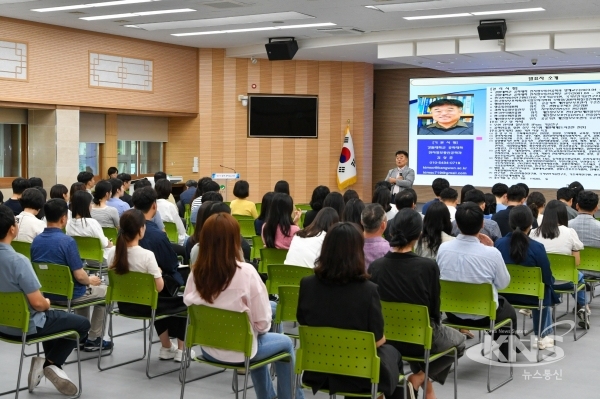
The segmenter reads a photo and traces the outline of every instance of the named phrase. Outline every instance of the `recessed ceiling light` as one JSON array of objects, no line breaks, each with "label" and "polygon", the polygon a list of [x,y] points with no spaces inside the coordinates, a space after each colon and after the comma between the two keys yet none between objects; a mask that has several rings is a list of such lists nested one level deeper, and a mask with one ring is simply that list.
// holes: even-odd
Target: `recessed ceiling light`
[{"label": "recessed ceiling light", "polygon": [[136,25],[124,25],[124,27],[129,28],[142,29],[138,26]]},{"label": "recessed ceiling light", "polygon": [[472,15],[480,16],[483,15],[507,14],[511,13],[515,13],[534,12],[545,11],[545,9],[540,7],[535,8],[518,9],[506,10],[489,11],[479,12],[471,12]]},{"label": "recessed ceiling light", "polygon": [[384,12],[381,9],[376,6],[368,5],[366,6],[365,7],[365,8],[372,9],[377,11]]},{"label": "recessed ceiling light", "polygon": [[403,17],[403,19],[408,20],[413,20],[434,19],[446,18],[465,17],[469,17],[473,15],[469,13],[457,13],[455,14],[443,14],[437,15],[419,16],[407,17]]},{"label": "recessed ceiling light", "polygon": [[307,28],[327,26],[335,26],[335,23],[317,23],[315,24],[293,25],[274,27],[247,28],[245,29],[223,30],[214,31],[196,32],[182,33],[170,34],[173,36],[181,37],[186,36],[205,35],[209,35],[229,33],[234,33],[249,32],[260,31],[275,30],[294,29]]},{"label": "recessed ceiling light", "polygon": [[454,62],[452,61],[438,61],[437,64],[441,64],[443,65],[450,64],[454,64]]},{"label": "recessed ceiling light", "polygon": [[85,17],[78,18],[80,19],[89,21],[110,19],[123,18],[135,17],[153,15],[177,13],[193,12],[197,10],[186,8],[188,9],[178,9],[166,10],[150,11],[130,13],[117,14],[97,16]]},{"label": "recessed ceiling light", "polygon": [[114,6],[123,5],[152,2],[161,0],[117,0],[119,1],[114,1],[95,3],[82,4],[66,6],[51,7],[49,8],[32,9],[31,11],[40,12],[63,11],[66,10],[79,9],[99,7]]}]

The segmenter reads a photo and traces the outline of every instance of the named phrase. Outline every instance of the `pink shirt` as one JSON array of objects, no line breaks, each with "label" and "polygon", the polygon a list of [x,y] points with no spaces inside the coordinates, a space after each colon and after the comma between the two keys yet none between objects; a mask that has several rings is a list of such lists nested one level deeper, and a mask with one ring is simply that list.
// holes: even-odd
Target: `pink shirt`
[{"label": "pink shirt", "polygon": [[[291,225],[290,229],[289,236],[284,235],[280,227],[277,229],[275,237],[275,248],[280,249],[289,249],[293,238],[296,232],[301,229],[295,225]],[[262,234],[263,242],[265,244],[264,236]],[[263,223],[263,233],[264,231],[264,224]]]},{"label": "pink shirt", "polygon": [[[202,299],[197,290],[194,281],[193,274],[190,273],[185,289],[183,298],[186,305],[201,305],[239,312],[248,312],[253,334],[252,349],[252,358],[257,352],[257,335],[268,332],[271,326],[272,314],[271,308],[266,287],[252,265],[238,261],[238,268],[229,285],[211,304]],[[235,363],[244,362],[244,353],[205,347],[201,347],[204,351],[214,358],[224,362]]]}]

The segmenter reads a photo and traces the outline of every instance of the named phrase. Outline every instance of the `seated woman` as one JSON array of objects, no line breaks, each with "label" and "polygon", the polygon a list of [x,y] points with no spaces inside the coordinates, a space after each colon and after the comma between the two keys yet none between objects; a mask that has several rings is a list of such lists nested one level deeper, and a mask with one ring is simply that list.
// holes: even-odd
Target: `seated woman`
[{"label": "seated woman", "polygon": [[246,199],[249,195],[249,185],[247,181],[243,180],[237,180],[234,186],[233,193],[236,198],[235,200],[231,201],[230,205],[231,209],[233,215],[250,216],[257,220],[258,214],[255,203]]},{"label": "seated woman", "polygon": [[330,207],[336,210],[338,214],[339,219],[341,220],[344,212],[345,204],[342,194],[335,192],[330,192],[325,198],[323,202],[323,207]]},{"label": "seated woman", "polygon": [[31,243],[36,236],[44,231],[47,222],[38,219],[36,216],[43,207],[45,202],[43,195],[37,188],[29,188],[24,190],[20,199],[19,200],[23,209],[23,210],[20,214],[16,216],[16,222],[18,226],[18,234],[14,240]]},{"label": "seated woman", "polygon": [[[364,241],[361,231],[352,223],[345,222],[334,225],[328,232],[323,243],[322,251],[315,268],[315,275],[303,278],[301,282],[297,312],[297,319],[300,325],[335,328],[373,332],[376,341],[377,353],[380,358],[380,378],[378,389],[383,392],[386,398],[400,399],[403,395],[403,389],[397,386],[399,375],[402,371],[402,359],[397,350],[386,342],[384,334],[384,323],[379,295],[377,291],[377,285],[367,280],[369,276],[365,270],[363,247]],[[311,386],[314,392],[320,389],[327,389],[331,392],[350,392],[361,393],[370,391],[371,385],[368,379],[350,377],[306,371],[303,375],[304,384]]]},{"label": "seated woman", "polygon": [[423,219],[423,232],[419,239],[415,248],[415,253],[420,256],[435,260],[439,248],[442,243],[453,240],[455,237],[451,236],[452,226],[450,218],[450,213],[447,206],[443,202],[439,201],[431,204],[428,209],[426,214]]},{"label": "seated woman", "polygon": [[372,199],[372,203],[379,203],[383,207],[386,212],[387,220],[390,221],[392,220],[398,211],[396,207],[391,205],[391,193],[388,189],[383,186],[375,188]]},{"label": "seated woman", "polygon": [[258,236],[260,236],[262,232],[262,227],[266,219],[271,203],[273,197],[275,193],[273,192],[268,192],[263,195],[261,205],[261,211],[257,219],[254,220],[255,234]]},{"label": "seated woman", "polygon": [[531,192],[527,198],[526,205],[531,209],[534,218],[537,222],[538,226],[542,224],[544,209],[546,204],[546,200],[543,194],[539,192]]},{"label": "seated woman", "polygon": [[325,199],[330,192],[330,190],[327,186],[319,185],[313,191],[309,205],[311,206],[311,210],[307,211],[305,215],[304,222],[304,226],[310,225],[314,220],[317,214],[323,207],[323,203]]},{"label": "seated woman", "polygon": [[263,242],[267,248],[289,249],[293,237],[300,228],[296,225],[300,217],[302,211],[294,210],[293,200],[289,195],[282,193],[275,193],[265,222],[262,229],[262,236]]},{"label": "seated woman", "polygon": [[69,200],[69,196],[68,194],[69,192],[66,186],[62,184],[57,184],[53,186],[52,186],[50,190],[50,194],[49,194],[51,199],[55,198],[64,199],[67,203]]},{"label": "seated woman", "polygon": [[[539,349],[554,347],[554,341],[550,335],[553,331],[551,325],[552,321],[550,307],[560,302],[559,297],[553,290],[554,279],[546,251],[542,244],[529,238],[529,234],[533,223],[534,217],[530,209],[524,206],[516,206],[509,212],[509,222],[512,232],[496,241],[495,246],[501,253],[506,264],[515,264],[541,268],[543,281],[545,288],[541,327],[541,331],[538,330],[540,312],[536,309],[532,311],[534,331],[538,338],[538,345]],[[538,300],[529,296],[513,294],[502,294],[512,304],[538,306]]]},{"label": "seated woman", "polygon": [[[284,351],[291,355],[292,362],[280,361],[274,363],[277,374],[277,398],[282,399],[292,398],[292,373],[294,361],[294,348],[290,338],[282,334],[268,332],[271,326],[272,312],[266,288],[253,266],[243,261],[240,256],[241,238],[239,224],[229,213],[218,213],[209,217],[203,224],[199,245],[202,249],[202,254],[195,263],[187,282],[183,298],[186,305],[204,305],[216,308],[247,313],[252,327],[253,339],[251,361],[257,361]],[[257,398],[272,398],[276,396],[267,365],[250,371]],[[211,361],[243,365],[245,355],[241,353],[202,347],[203,356]],[[302,388],[298,387],[295,398],[304,399]]]},{"label": "seated woman", "polygon": [[179,216],[179,213],[176,205],[167,200],[171,194],[172,188],[172,183],[166,179],[159,179],[155,184],[155,188],[158,197],[157,202],[157,208],[160,213],[163,222],[170,222],[175,223],[177,230],[178,238],[177,245],[183,245],[187,237],[185,227],[182,220]]},{"label": "seated woman", "polygon": [[117,209],[106,204],[108,200],[112,195],[112,186],[110,182],[105,180],[96,183],[94,194],[93,192],[93,204],[90,212],[92,217],[100,223],[101,227],[112,227],[119,228],[119,215]]},{"label": "seated woman", "polygon": [[365,203],[361,200],[356,198],[352,198],[346,202],[342,216],[342,221],[355,223],[362,228],[361,219],[362,212],[365,208]]},{"label": "seated woman", "polygon": [[[420,237],[423,223],[423,219],[419,213],[409,208],[403,208],[391,222],[391,250],[382,258],[376,260],[370,265],[371,281],[378,285],[378,291],[382,301],[407,303],[428,306],[430,321],[433,332],[431,353],[435,354],[456,346],[459,358],[463,355],[465,347],[465,336],[458,331],[446,326],[441,323],[440,301],[440,269],[435,261],[411,252]],[[443,385],[451,368],[454,358],[450,356],[444,356],[429,364],[429,379]],[[409,362],[413,374],[408,377],[414,389],[418,390],[425,382],[425,363]],[[422,357],[424,353],[423,347],[417,345],[391,341],[387,341],[405,356]],[[436,398],[431,381],[427,381],[427,399]],[[428,218],[435,203],[430,206],[426,214]]]},{"label": "seated woman", "polygon": [[[567,205],[560,201],[556,200],[551,200],[547,204],[544,210],[544,216],[541,224],[537,229],[533,229],[529,235],[531,239],[543,244],[547,253],[554,253],[574,256],[577,267],[580,262],[580,256],[579,252],[585,247],[580,240],[576,231],[572,228],[568,228],[568,220]],[[586,303],[586,294],[585,290],[580,290],[577,295],[577,313],[582,323],[587,323],[589,329],[589,309]],[[554,285],[554,289],[563,290],[569,290],[573,289],[573,283],[564,283],[562,284]],[[583,284],[583,273],[579,272],[579,284]]]},{"label": "seated woman", "polygon": [[333,209],[328,207],[321,209],[318,213],[312,224],[297,232],[292,239],[284,264],[314,268],[316,259],[320,256],[322,244],[327,232],[331,226],[339,222],[337,212]]},{"label": "seated woman", "polygon": [[[152,252],[141,247],[138,244],[145,234],[145,218],[143,213],[136,209],[130,209],[122,214],[120,221],[120,231],[115,248],[110,250],[108,256],[109,267],[114,270],[116,274],[121,275],[131,272],[137,272],[153,274],[156,288],[159,293],[164,289],[164,282],[161,271]],[[182,359],[187,321],[186,318],[172,316],[155,321],[154,325],[162,345],[159,354],[159,359],[166,360],[172,359],[179,363]],[[183,298],[179,296],[171,297],[159,295],[156,315],[175,314],[185,311],[186,307],[183,303]],[[121,313],[130,316],[141,316],[148,317],[152,314],[149,306],[118,302],[118,306]],[[169,337],[177,337],[178,345],[174,346]],[[191,357],[196,357],[194,352]]]}]

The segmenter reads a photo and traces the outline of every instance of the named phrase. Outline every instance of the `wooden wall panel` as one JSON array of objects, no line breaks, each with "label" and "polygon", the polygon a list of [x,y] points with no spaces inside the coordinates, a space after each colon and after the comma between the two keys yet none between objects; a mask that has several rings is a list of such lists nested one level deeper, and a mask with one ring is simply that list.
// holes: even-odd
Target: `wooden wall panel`
[{"label": "wooden wall panel", "polygon": [[[226,59],[223,50],[199,49],[199,113],[194,122],[183,122],[177,117],[170,118],[166,168],[168,173],[196,179],[221,169],[218,164],[234,167],[250,185],[250,200],[260,201],[264,193],[272,190],[276,181],[283,179],[289,181],[295,203],[308,202],[314,188],[321,183],[337,191],[336,171],[347,119],[351,119],[351,126],[359,168],[359,182],[353,187],[362,197],[371,199],[371,173],[370,144],[364,149],[364,143],[372,140],[372,108],[373,70],[370,64],[333,62],[299,61],[271,62],[261,59],[255,64],[243,59]],[[314,94],[319,95],[319,139],[247,139],[247,111],[237,99],[238,95],[249,93]],[[197,151],[200,157],[200,173],[192,173],[184,157],[192,159],[188,153]],[[228,195],[232,192],[231,184]]]},{"label": "wooden wall panel", "polygon": [[[198,109],[197,49],[66,28],[0,17],[0,38],[28,43],[28,81],[0,80],[1,101],[5,102],[86,107],[106,109],[135,110],[171,113],[196,113]],[[128,90],[97,88],[89,87],[89,51],[154,60],[153,93]]]}]

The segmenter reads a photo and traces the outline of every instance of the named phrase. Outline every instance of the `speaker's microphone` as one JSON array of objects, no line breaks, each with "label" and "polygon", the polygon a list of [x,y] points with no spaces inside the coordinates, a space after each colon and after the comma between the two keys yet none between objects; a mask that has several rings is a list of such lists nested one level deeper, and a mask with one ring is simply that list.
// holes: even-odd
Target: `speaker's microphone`
[{"label": "speaker's microphone", "polygon": [[237,173],[235,169],[230,167],[225,166],[220,164],[220,167],[225,168],[231,170],[235,173]]}]

